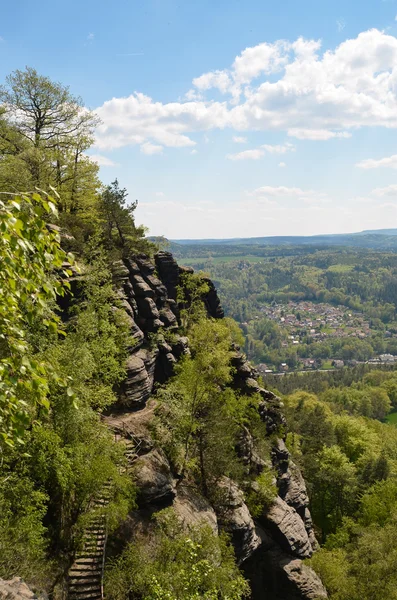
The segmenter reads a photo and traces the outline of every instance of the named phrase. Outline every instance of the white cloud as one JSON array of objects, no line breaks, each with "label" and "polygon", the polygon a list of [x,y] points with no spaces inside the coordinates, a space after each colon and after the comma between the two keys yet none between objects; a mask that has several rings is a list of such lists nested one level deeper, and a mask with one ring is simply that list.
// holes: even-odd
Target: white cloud
[{"label": "white cloud", "polygon": [[336,23],[338,32],[342,32],[345,27],[346,27],[346,23],[344,19],[342,18],[341,18],[336,21]]},{"label": "white cloud", "polygon": [[155,195],[157,197],[165,197],[165,196],[164,192],[160,191],[158,192],[156,192]]},{"label": "white cloud", "polygon": [[92,155],[89,155],[88,158],[93,161],[97,163],[100,167],[112,167],[119,166],[118,164],[107,157],[102,155],[96,154]]},{"label": "white cloud", "polygon": [[260,158],[266,154],[264,153],[277,154],[283,154],[290,151],[295,151],[295,147],[291,143],[287,143],[284,145],[273,145],[265,144],[256,149],[252,149],[233,154],[228,154],[227,157],[230,160],[256,160]]},{"label": "white cloud", "polygon": [[197,152],[197,148],[196,150],[195,148],[191,150],[190,153],[192,155],[197,154],[198,150]]},{"label": "white cloud", "polygon": [[150,142],[145,142],[145,143],[141,145],[140,149],[141,153],[148,155],[158,154],[162,153],[163,148],[161,145],[157,145]]},{"label": "white cloud", "polygon": [[366,159],[359,162],[354,166],[364,169],[373,169],[381,167],[386,167],[390,168],[397,169],[397,154],[389,157],[385,157],[381,159]]},{"label": "white cloud", "polygon": [[215,71],[213,72],[206,73],[197,78],[193,79],[193,85],[200,90],[207,90],[212,88],[216,88],[223,93],[227,92],[230,88],[231,82],[229,75],[224,71]]},{"label": "white cloud", "polygon": [[242,136],[233,136],[233,142],[238,143],[244,144],[247,143],[247,138]]},{"label": "white cloud", "polygon": [[265,151],[261,149],[250,149],[252,150],[248,150],[233,154],[229,154],[225,157],[227,158],[234,161],[241,160],[257,160],[262,157],[265,153]]},{"label": "white cloud", "polygon": [[300,188],[295,187],[277,186],[264,186],[255,189],[248,194],[258,196],[262,196],[285,197],[287,196],[292,197],[301,197],[314,194],[315,193],[313,190],[305,191]]},{"label": "white cloud", "polygon": [[310,129],[288,129],[288,136],[303,140],[308,140],[321,141],[328,140],[332,138],[350,138],[352,134],[348,132],[335,132],[322,129],[318,130]]},{"label": "white cloud", "polygon": [[[359,34],[356,38],[348,39],[333,49],[322,51],[320,41],[301,38],[294,41],[279,40],[273,43],[264,42],[244,50],[232,62],[230,68],[216,69],[196,77],[193,82],[195,90],[188,91],[187,100],[164,103],[157,101],[137,91],[125,98],[112,98],[96,109],[103,123],[98,129],[96,143],[98,148],[106,149],[147,142],[168,147],[186,147],[195,145],[192,134],[229,127],[236,132],[261,131],[287,131],[290,136],[300,139],[324,140],[349,137],[354,130],[363,127],[376,127],[397,128],[397,37],[373,28]],[[225,98],[220,102],[213,94],[212,89]]]},{"label": "white cloud", "polygon": [[380,197],[387,196],[397,196],[397,184],[392,184],[390,185],[385,187],[379,188],[375,188],[371,193],[376,196]]},{"label": "white cloud", "polygon": [[260,147],[271,154],[283,154],[290,151],[294,152],[296,149],[294,145],[290,143],[287,143],[283,145],[271,145],[265,144]]},{"label": "white cloud", "polygon": [[277,167],[284,168],[286,167],[286,163],[285,162],[281,162],[277,165],[279,166]]}]

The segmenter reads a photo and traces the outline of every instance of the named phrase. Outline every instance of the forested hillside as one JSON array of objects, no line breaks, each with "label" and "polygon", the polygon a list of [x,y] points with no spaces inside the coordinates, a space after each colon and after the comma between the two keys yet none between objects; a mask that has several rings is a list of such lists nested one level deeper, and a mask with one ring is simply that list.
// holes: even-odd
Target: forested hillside
[{"label": "forested hillside", "polygon": [[[322,600],[375,600],[395,597],[397,578],[395,570],[397,427],[382,420],[397,406],[397,384],[393,366],[371,369],[365,364],[332,373],[268,377],[265,385],[240,348],[245,345],[253,358],[276,362],[298,344],[309,357],[328,352],[365,358],[375,352],[395,352],[395,255],[341,250],[270,255],[254,264],[244,259],[232,264],[198,263],[213,277],[178,264],[173,256],[145,237],[145,229],[134,222],[136,205],[117,181],[102,186],[96,165],[85,153],[92,143],[97,120],[66,87],[28,69],[11,74],[0,91],[0,452],[0,596],[22,598],[30,594],[20,577],[33,589],[30,597],[58,600],[216,600]],[[353,314],[329,313],[339,326],[324,325],[293,340],[264,311],[302,300],[307,309],[294,307],[293,326],[308,321],[312,305],[343,306]],[[351,331],[358,323],[365,338],[352,339]],[[331,337],[330,328],[348,332],[348,336]],[[226,319],[215,286],[220,288],[222,303],[231,317]],[[310,340],[318,331],[326,338]]]},{"label": "forested hillside", "polygon": [[200,259],[193,257],[180,259],[185,263],[208,272],[217,285],[226,313],[240,322],[247,337],[246,350],[249,357],[258,363],[265,363],[274,370],[280,370],[281,363],[286,363],[289,368],[304,368],[309,366],[331,368],[333,360],[346,361],[366,361],[384,354],[397,354],[396,306],[397,300],[396,276],[397,272],[397,254],[369,250],[330,249],[295,247],[287,250],[282,248],[259,248],[260,256],[216,256],[212,258]]}]

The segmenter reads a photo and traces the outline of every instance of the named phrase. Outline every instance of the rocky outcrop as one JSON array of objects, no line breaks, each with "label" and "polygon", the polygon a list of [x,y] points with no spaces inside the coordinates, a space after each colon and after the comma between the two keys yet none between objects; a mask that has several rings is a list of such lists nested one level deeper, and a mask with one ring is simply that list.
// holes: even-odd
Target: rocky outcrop
[{"label": "rocky outcrop", "polygon": [[216,513],[208,501],[191,486],[184,484],[180,484],[177,489],[177,494],[173,503],[173,508],[183,524],[187,527],[205,525],[209,526],[216,535],[218,532],[218,525]]},{"label": "rocky outcrop", "polygon": [[0,600],[46,600],[48,596],[44,595],[36,595],[23,581],[20,577],[15,577],[9,580],[0,579]]},{"label": "rocky outcrop", "polygon": [[282,549],[296,557],[304,559],[308,558],[312,555],[313,551],[304,523],[296,511],[278,496],[272,504],[259,519],[262,525],[271,532],[272,536]]},{"label": "rocky outcrop", "polygon": [[[130,413],[123,415],[122,435],[131,435],[142,450],[133,465],[139,492],[138,509],[131,514],[124,525],[124,539],[131,539],[137,530],[149,530],[151,514],[161,507],[173,505],[176,512],[187,526],[207,523],[214,531],[223,530],[230,535],[238,561],[251,583],[254,599],[281,600],[311,600],[315,598],[326,598],[326,593],[318,577],[301,560],[311,556],[317,546],[308,505],[308,496],[304,480],[298,468],[291,460],[283,438],[286,425],[280,399],[259,382],[257,373],[237,346],[233,347],[233,386],[243,394],[260,396],[259,414],[272,441],[271,463],[267,464],[256,452],[250,431],[243,427],[237,445],[237,450],[245,467],[247,476],[259,475],[265,467],[273,466],[278,493],[274,501],[256,520],[252,518],[241,489],[230,479],[224,478],[219,485],[219,502],[215,511],[199,492],[183,483],[177,484],[165,454],[154,445],[147,427],[148,417],[153,411],[147,404],[156,383],[164,383],[173,373],[176,362],[189,353],[189,339],[179,334],[180,314],[177,299],[177,289],[186,274],[194,271],[188,267],[180,267],[169,252],[159,252],[155,258],[155,264],[142,255],[120,261],[115,271],[115,279],[120,291],[120,301],[129,319],[133,343],[127,365],[127,376],[122,390],[120,408]],[[222,319],[223,311],[215,288],[211,280],[206,280],[208,291],[202,298],[209,316]],[[118,417],[114,417],[113,427]]]},{"label": "rocky outcrop", "polygon": [[259,548],[250,559],[241,566],[251,586],[251,600],[325,600],[328,596],[326,591],[320,579],[312,569],[303,563],[300,559],[294,558],[281,550],[274,544]]},{"label": "rocky outcrop", "polygon": [[135,480],[139,491],[138,502],[138,506],[146,506],[150,504],[168,505],[176,495],[174,481],[168,461],[163,452],[159,449],[155,448],[137,459],[135,463]]},{"label": "rocky outcrop", "polygon": [[241,564],[254,553],[257,548],[261,545],[262,541],[257,532],[256,527],[248,508],[244,501],[244,494],[233,481],[225,477],[219,484],[221,495],[218,510],[218,522],[221,529],[225,531],[230,535],[235,551],[238,564]]}]

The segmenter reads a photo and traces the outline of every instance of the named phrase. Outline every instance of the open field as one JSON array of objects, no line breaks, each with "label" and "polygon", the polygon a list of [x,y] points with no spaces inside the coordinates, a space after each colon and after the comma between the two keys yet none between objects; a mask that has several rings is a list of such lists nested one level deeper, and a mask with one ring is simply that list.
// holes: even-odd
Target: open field
[{"label": "open field", "polygon": [[243,255],[239,256],[224,256],[208,257],[208,256],[189,258],[178,258],[178,263],[185,266],[194,266],[198,264],[202,264],[204,262],[209,262],[215,265],[219,264],[243,261],[251,263],[257,263],[264,262],[264,257],[255,256],[251,255]]}]

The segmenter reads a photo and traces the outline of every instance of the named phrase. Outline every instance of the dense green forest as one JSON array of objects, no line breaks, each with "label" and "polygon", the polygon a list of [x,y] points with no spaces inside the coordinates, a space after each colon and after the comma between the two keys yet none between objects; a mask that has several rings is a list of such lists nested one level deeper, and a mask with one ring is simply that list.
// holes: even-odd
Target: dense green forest
[{"label": "dense green forest", "polygon": [[[73,556],[81,544],[97,490],[107,484],[110,496],[105,512],[110,535],[139,503],[139,490],[127,472],[125,455],[101,417],[117,402],[126,373],[126,359],[135,342],[115,284],[115,266],[124,257],[143,253],[150,257],[157,249],[134,219],[135,207],[117,181],[105,186],[99,182],[97,166],[84,154],[93,140],[96,119],[67,88],[29,69],[12,73],[0,91],[0,424],[0,578],[19,576],[54,599],[64,598],[64,581]],[[397,377],[393,369],[360,365],[336,373],[274,376],[265,381],[283,397],[286,422],[281,426],[288,448],[307,481],[315,530],[322,546],[309,562],[323,579],[332,600],[379,600],[396,598],[397,427],[383,420],[397,408]],[[178,365],[169,383],[159,388],[152,435],[179,478],[199,490],[215,508],[224,502],[221,484],[225,477],[238,482],[253,517],[272,504],[276,495],[276,474],[271,464],[271,446],[275,439],[259,416],[260,394],[246,396],[231,386],[233,349],[245,343],[240,329],[232,319],[208,319],[202,299],[209,289],[207,279],[188,272],[176,295],[181,311],[178,332],[189,335],[190,351]],[[366,250],[272,250],[255,263],[242,258],[234,262],[192,261],[214,279],[228,314],[239,322],[245,332],[247,353],[257,360],[275,364],[284,357],[282,328],[261,312],[261,308],[301,301],[341,306],[363,317],[370,333],[365,339],[337,338],[325,342],[301,338],[298,350],[306,356],[340,355],[346,359],[367,359],[375,352],[397,352],[396,297],[397,255]],[[186,530],[170,508],[154,515],[150,545],[138,538],[105,565],[106,597],[110,599],[165,600],[237,600],[250,597],[247,582],[238,568],[229,537],[199,524]],[[249,430],[261,468],[260,474],[248,471],[237,450],[241,432]],[[153,335],[148,343],[159,342],[162,332]]]},{"label": "dense green forest", "polygon": [[[396,486],[397,430],[395,426],[360,416],[355,404],[359,404],[360,386],[357,391],[346,388],[331,391],[319,397],[306,392],[297,392],[285,397],[285,410],[289,425],[287,444],[297,462],[301,466],[310,490],[312,515],[321,533],[322,548],[310,561],[320,574],[333,600],[353,600],[357,599],[374,600],[395,597],[396,576],[395,567],[395,551],[397,493]],[[382,379],[376,377],[370,382],[379,384]],[[376,388],[370,385],[369,390]]]}]

